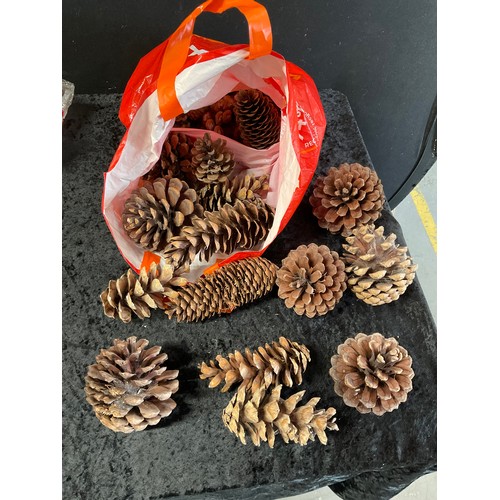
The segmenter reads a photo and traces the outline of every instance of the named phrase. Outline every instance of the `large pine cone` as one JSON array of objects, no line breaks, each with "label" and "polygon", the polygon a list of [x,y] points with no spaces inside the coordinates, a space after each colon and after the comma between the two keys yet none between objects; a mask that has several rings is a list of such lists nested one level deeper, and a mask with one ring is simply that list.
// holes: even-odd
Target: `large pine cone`
[{"label": "large pine cone", "polygon": [[115,339],[113,345],[107,349],[102,349],[96,359],[96,363],[89,366],[85,381],[86,400],[91,404],[99,421],[104,425],[115,432],[129,433],[143,430],[147,427],[155,425],[164,417],[168,416],[177,405],[170,397],[179,389],[178,370],[167,370],[163,363],[169,358],[166,353],[160,354],[161,346],[156,346],[146,349],[149,342],[145,339],[138,340],[133,336],[125,340]]},{"label": "large pine cone", "polygon": [[412,359],[408,354],[407,350],[400,346],[395,338],[386,338],[378,332],[370,335],[359,333],[353,338],[349,338],[342,344],[338,346],[337,353],[331,357],[332,368],[328,371],[334,382],[334,389],[337,394],[342,397],[346,405],[356,408],[361,413],[373,413],[379,416],[387,412],[391,412],[398,408],[400,404],[406,401],[408,393],[412,390],[412,380],[414,373],[412,367]]},{"label": "large pine cone", "polygon": [[239,438],[242,443],[246,445],[246,435],[249,435],[254,445],[259,446],[261,442],[267,442],[270,447],[274,448],[275,434],[279,434],[286,443],[293,442],[303,446],[317,437],[323,445],[327,444],[326,430],[339,430],[334,417],[336,410],[332,407],[325,409],[315,409],[320,397],[311,398],[305,405],[298,406],[306,391],[297,392],[285,400],[280,397],[282,386],[278,385],[269,393],[262,388],[252,393],[243,386],[238,391],[224,410],[222,416],[224,425]]},{"label": "large pine cone", "polygon": [[209,260],[213,254],[218,253],[230,254],[237,250],[252,249],[266,238],[274,220],[274,210],[258,198],[253,201],[243,200],[236,200],[234,205],[226,204],[220,210],[212,212],[205,211],[204,218],[193,217],[191,221],[192,225],[183,227],[179,236],[174,236],[162,253],[163,257],[168,261],[173,261],[176,266],[181,266],[192,263],[198,253],[203,261]]},{"label": "large pine cone", "polygon": [[372,222],[380,217],[385,198],[382,184],[375,171],[358,163],[350,164],[344,163],[337,168],[331,167],[325,177],[321,176],[316,180],[313,192],[309,199],[313,209],[313,214],[317,217],[319,226],[327,229],[333,233],[341,232],[342,236],[350,235],[355,226]]},{"label": "large pine cone", "polygon": [[279,108],[269,96],[256,89],[249,89],[247,90],[241,90],[236,94],[234,111],[242,142],[247,145],[255,149],[265,149],[278,142],[280,138],[281,118],[281,113]]},{"label": "large pine cone", "polygon": [[212,273],[201,277],[169,296],[170,302],[165,305],[165,313],[171,318],[175,317],[180,322],[191,322],[204,320],[213,316],[231,312],[235,309],[260,298],[271,291],[275,283],[277,266],[266,259],[261,257],[257,257],[235,261],[223,266]]},{"label": "large pine cone", "polygon": [[191,174],[191,160],[192,156],[191,151],[195,141],[183,133],[175,132],[171,132],[163,145],[160,158],[153,168],[143,176],[144,179],[152,181],[162,177],[169,178],[176,177],[191,183],[193,177]]},{"label": "large pine cone", "polygon": [[161,178],[152,182],[146,181],[143,186],[133,191],[125,203],[122,215],[123,226],[130,238],[143,248],[153,252],[162,251],[174,235],[179,235],[181,226],[190,224],[192,217],[202,215],[203,209],[199,203],[196,191],[189,187],[187,183],[176,178],[167,179]]},{"label": "large pine cone", "polygon": [[143,267],[138,276],[130,269],[117,280],[110,280],[108,286],[100,295],[105,315],[112,318],[117,318],[126,323],[130,323],[133,313],[142,320],[151,314],[150,309],[164,309],[164,298],[174,294],[176,289],[187,284],[187,280],[179,275],[183,273],[186,269],[173,269],[171,265],[153,263],[147,272]]},{"label": "large pine cone", "polygon": [[198,191],[199,201],[205,210],[210,211],[220,210],[225,203],[234,204],[236,200],[246,200],[253,201],[257,197],[261,197],[269,190],[268,175],[263,175],[257,178],[249,174],[229,179],[222,183],[210,184],[205,185]]},{"label": "large pine cone", "polygon": [[287,307],[292,308],[299,315],[305,315],[310,318],[325,314],[333,309],[341,298],[346,288],[346,281],[347,277],[344,271],[345,266],[338,254],[324,245],[319,246],[314,243],[307,245],[301,245],[297,249],[290,251],[288,255],[282,262],[282,266],[277,273],[278,296],[284,300]]},{"label": "large pine cone", "polygon": [[306,346],[289,340],[284,337],[280,337],[279,342],[275,341],[270,345],[266,343],[264,347],[260,346],[257,350],[252,352],[249,348],[245,348],[245,355],[238,351],[232,353],[226,358],[221,355],[216,356],[215,361],[211,359],[208,366],[204,361],[200,366],[200,379],[210,379],[209,388],[218,387],[224,380],[225,384],[220,391],[225,392],[229,390],[233,384],[238,383],[245,386],[253,393],[262,387],[266,390],[269,386],[284,385],[290,387],[294,384],[300,385],[310,357],[310,352]]},{"label": "large pine cone", "polygon": [[210,134],[205,133],[204,137],[196,140],[191,151],[192,155],[192,167],[197,179],[201,182],[208,184],[224,182],[234,167],[234,154],[227,146],[227,142],[220,138],[212,141]]},{"label": "large pine cone", "polygon": [[396,235],[384,236],[384,226],[377,228],[372,224],[354,229],[352,236],[346,238],[347,244],[343,244],[344,250],[343,259],[346,264],[347,282],[349,288],[355,293],[356,297],[373,306],[389,303],[399,298],[413,281],[418,267],[407,254],[407,247],[401,247],[395,243]]}]

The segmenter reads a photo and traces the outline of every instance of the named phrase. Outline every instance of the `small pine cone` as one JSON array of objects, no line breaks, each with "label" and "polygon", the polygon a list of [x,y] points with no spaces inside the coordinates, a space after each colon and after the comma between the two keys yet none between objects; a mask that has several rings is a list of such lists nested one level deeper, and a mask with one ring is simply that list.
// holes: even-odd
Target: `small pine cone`
[{"label": "small pine cone", "polygon": [[142,177],[146,180],[154,180],[161,177],[171,178],[174,177],[189,181],[191,180],[191,150],[195,141],[183,133],[175,132],[171,132],[164,143],[161,152],[160,158],[153,168]]},{"label": "small pine cone", "polygon": [[290,251],[288,255],[282,262],[282,266],[277,273],[278,296],[285,301],[286,306],[293,309],[298,315],[305,315],[310,318],[323,315],[332,310],[340,300],[346,288],[346,280],[345,265],[336,252],[323,245],[319,246],[313,243],[306,245],[301,245],[297,249]]},{"label": "small pine cone", "polygon": [[226,358],[218,354],[215,360],[210,360],[209,365],[204,362],[200,365],[200,379],[210,379],[209,388],[218,387],[224,380],[225,384],[220,392],[227,392],[233,384],[238,383],[245,386],[253,393],[262,387],[266,389],[270,386],[275,386],[281,384],[291,388],[293,384],[300,385],[310,357],[310,352],[306,346],[289,340],[284,337],[280,337],[278,342],[274,341],[271,345],[266,343],[264,347],[260,346],[257,350],[252,352],[249,348],[245,348],[245,355],[238,351],[233,352]]},{"label": "small pine cone", "polygon": [[188,280],[178,275],[183,273],[185,269],[174,270],[171,265],[153,263],[147,272],[143,267],[138,276],[130,269],[117,280],[110,280],[108,286],[100,295],[105,315],[111,318],[117,318],[126,324],[132,320],[132,312],[142,320],[151,314],[150,309],[165,309],[163,299],[175,293],[175,289],[186,285]]},{"label": "small pine cone", "polygon": [[406,401],[408,393],[412,390],[412,380],[414,373],[412,367],[412,359],[408,354],[407,350],[400,346],[395,338],[386,338],[379,333],[368,335],[359,332],[354,338],[350,338],[337,347],[338,354],[332,355],[329,373],[334,382],[334,389],[337,394],[342,397],[346,405],[355,408],[362,413],[373,413],[379,416],[387,412],[391,412],[398,408],[400,404]]},{"label": "small pine cone", "polygon": [[326,409],[315,409],[320,397],[311,398],[305,405],[297,406],[304,396],[305,391],[297,392],[285,400],[280,397],[282,386],[278,385],[269,392],[262,387],[253,394],[242,385],[223,411],[222,418],[224,425],[245,445],[247,433],[255,446],[260,446],[261,441],[267,442],[270,448],[274,448],[275,434],[279,434],[286,443],[292,442],[303,446],[317,437],[323,445],[327,444],[326,430],[338,430],[335,417],[336,411],[333,407]]},{"label": "small pine cone", "polygon": [[395,243],[396,235],[384,236],[384,226],[377,228],[372,224],[354,229],[352,236],[346,238],[347,244],[342,244],[345,251],[342,257],[346,265],[347,283],[348,287],[355,293],[356,297],[373,306],[389,303],[399,298],[413,281],[418,267],[407,254],[407,247],[401,247]]},{"label": "small pine cone", "polygon": [[351,164],[343,163],[338,168],[331,167],[326,176],[317,177],[313,192],[309,199],[313,209],[313,214],[317,217],[319,226],[328,230],[333,233],[341,232],[342,236],[348,236],[355,226],[372,222],[379,218],[385,199],[382,184],[375,171],[357,163]]},{"label": "small pine cone", "polygon": [[145,339],[138,340],[133,336],[125,340],[115,339],[113,345],[106,349],[102,349],[96,359],[96,363],[88,367],[85,383],[86,400],[92,406],[97,417],[102,424],[115,432],[129,433],[143,430],[147,427],[158,424],[161,418],[169,416],[176,406],[176,402],[170,398],[179,389],[178,370],[167,370],[163,363],[169,358],[166,353],[160,354],[161,346],[156,346],[146,349],[149,342]]},{"label": "small pine cone", "polygon": [[255,149],[265,149],[278,142],[280,138],[281,118],[281,113],[279,108],[269,96],[256,89],[240,90],[235,97],[235,102],[234,111],[240,136],[243,143]]},{"label": "small pine cone", "polygon": [[153,252],[162,250],[170,241],[172,236],[180,234],[180,228],[184,225],[189,225],[193,216],[200,216],[204,211],[199,203],[196,191],[188,186],[186,182],[176,178],[159,178],[152,182],[146,181],[143,186],[133,191],[132,195],[126,200],[122,216],[123,226],[129,237],[141,247]]},{"label": "small pine cone", "polygon": [[257,197],[262,197],[269,189],[268,176],[264,175],[257,178],[252,175],[246,175],[228,179],[224,183],[206,184],[198,191],[199,201],[205,211],[213,211],[220,210],[225,203],[234,204],[236,200],[246,200],[253,201]]},{"label": "small pine cone", "polygon": [[234,97],[235,93],[231,93],[224,96],[216,102],[209,107],[215,113],[222,111],[233,111],[235,103]]},{"label": "small pine cone", "polygon": [[200,277],[195,281],[180,289],[169,297],[170,301],[165,306],[165,313],[171,318],[176,317],[178,322],[197,322],[224,313],[230,313],[236,308],[257,300],[271,291],[275,283],[277,266],[266,259],[261,257],[255,257],[232,262],[205,276]]},{"label": "small pine cone", "polygon": [[191,120],[189,116],[189,114],[184,113],[177,116],[174,123],[174,127],[181,128],[190,128],[191,126]]},{"label": "small pine cone", "polygon": [[205,114],[210,109],[207,105],[206,107],[198,108],[199,109],[190,110],[187,114],[189,121],[193,124],[198,126],[194,128],[201,128],[201,125],[202,119]]},{"label": "small pine cone", "polygon": [[195,142],[192,151],[192,167],[197,179],[202,182],[208,184],[224,182],[234,167],[234,154],[226,146],[226,141],[220,138],[214,141],[211,140],[210,134],[206,133],[203,138],[198,138]]},{"label": "small pine cone", "polygon": [[177,267],[192,263],[198,253],[203,261],[208,261],[214,253],[230,254],[237,250],[252,249],[259,243],[265,240],[274,221],[274,210],[258,198],[252,201],[244,200],[236,200],[234,205],[225,204],[221,210],[210,212],[205,211],[204,218],[192,217],[191,226],[183,227],[179,236],[174,236],[161,254],[166,260],[174,262]]}]

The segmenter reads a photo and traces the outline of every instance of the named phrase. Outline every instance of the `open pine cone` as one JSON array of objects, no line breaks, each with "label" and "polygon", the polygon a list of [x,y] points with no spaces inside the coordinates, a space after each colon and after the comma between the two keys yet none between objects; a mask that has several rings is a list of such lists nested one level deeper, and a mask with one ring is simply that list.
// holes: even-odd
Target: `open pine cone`
[{"label": "open pine cone", "polygon": [[101,349],[95,364],[89,366],[85,381],[86,400],[91,404],[99,421],[104,425],[115,432],[129,433],[143,430],[147,427],[155,425],[164,417],[168,416],[177,405],[170,397],[179,389],[178,370],[167,370],[163,363],[169,358],[166,353],[160,354],[161,347],[157,346],[146,349],[149,342],[145,339],[138,340],[134,335],[125,340],[115,339],[112,347]]},{"label": "open pine cone", "polygon": [[191,150],[194,144],[194,140],[182,133],[178,132],[171,132],[164,143],[161,152],[160,158],[153,168],[142,177],[146,180],[153,181],[160,177],[170,178],[174,177],[191,182],[192,181],[191,168]]},{"label": "open pine cone", "polygon": [[108,286],[100,295],[105,315],[112,318],[117,318],[126,323],[130,323],[133,313],[142,320],[151,315],[150,309],[164,309],[164,298],[173,295],[178,287],[184,287],[187,283],[187,279],[180,276],[186,269],[175,269],[170,265],[152,263],[148,271],[143,267],[138,276],[130,269],[117,280],[110,280]]},{"label": "open pine cone", "polygon": [[207,261],[216,253],[231,254],[236,250],[253,249],[256,245],[265,240],[274,221],[274,209],[256,197],[253,201],[245,200],[236,200],[233,205],[227,203],[219,210],[211,212],[205,211],[204,218],[194,217],[190,220],[192,225],[183,227],[180,234],[171,238],[170,242],[162,252],[162,256],[168,261],[172,261],[177,267],[192,263],[195,257],[199,254],[201,260]]},{"label": "open pine cone", "polygon": [[191,151],[192,155],[192,167],[197,179],[201,182],[208,184],[224,182],[234,167],[234,154],[227,146],[227,142],[220,138],[213,141],[209,133],[205,133],[204,137],[196,140]]},{"label": "open pine cone", "polygon": [[269,190],[268,175],[263,175],[258,178],[252,175],[247,174],[229,179],[222,183],[206,184],[198,191],[199,201],[205,210],[210,211],[220,210],[226,203],[233,204],[238,200],[242,201],[245,200],[253,201],[257,197],[261,197]]},{"label": "open pine cone", "polygon": [[169,301],[165,306],[165,313],[171,318],[175,317],[180,322],[191,322],[204,320],[213,316],[231,312],[235,309],[258,299],[271,291],[275,283],[277,266],[266,259],[261,257],[255,257],[231,262],[211,273],[201,277],[169,296]]},{"label": "open pine cone", "polygon": [[327,229],[333,233],[341,232],[342,236],[350,235],[355,226],[372,222],[380,217],[385,197],[381,182],[374,170],[356,163],[352,164],[343,163],[337,168],[331,167],[325,176],[318,177],[315,183],[313,193],[309,199],[313,209],[313,214],[317,217],[319,226]]},{"label": "open pine cone", "polygon": [[412,390],[412,380],[414,376],[414,372],[412,368],[412,359],[408,354],[407,350],[400,346],[395,338],[386,338],[378,332],[370,335],[359,333],[353,338],[349,338],[342,344],[338,346],[337,353],[331,357],[332,368],[328,371],[334,382],[334,389],[337,394],[342,397],[346,405],[356,408],[361,413],[373,413],[379,416],[387,412],[391,412],[398,408],[400,404],[406,401],[408,393]]},{"label": "open pine cone", "polygon": [[286,307],[291,308],[299,315],[305,315],[310,318],[325,314],[333,309],[341,298],[346,287],[346,281],[347,277],[344,271],[344,264],[338,254],[324,245],[319,246],[314,243],[307,245],[301,245],[294,250],[290,251],[287,257],[282,261],[282,265],[277,274],[278,297],[284,299]]},{"label": "open pine cone", "polygon": [[269,386],[284,385],[290,387],[294,384],[301,385],[303,374],[310,359],[310,353],[306,346],[289,340],[284,337],[280,337],[278,342],[274,341],[271,345],[267,344],[252,352],[249,348],[245,348],[245,355],[238,351],[232,353],[226,358],[221,355],[216,356],[215,361],[211,359],[208,366],[204,361],[200,366],[200,379],[210,379],[209,388],[218,387],[224,380],[225,384],[220,391],[226,393],[236,382],[245,385],[253,394],[262,387],[266,390]]},{"label": "open pine cone", "polygon": [[202,215],[203,209],[199,203],[196,191],[189,187],[187,183],[176,178],[159,178],[152,182],[146,181],[143,186],[133,191],[130,197],[126,200],[122,216],[123,226],[130,238],[143,248],[153,252],[163,250],[174,235],[178,235],[182,226],[190,224],[192,217]]},{"label": "open pine cone", "polygon": [[244,387],[240,387],[223,412],[222,417],[224,425],[239,438],[242,443],[246,445],[246,436],[249,435],[254,445],[259,447],[261,442],[266,442],[273,449],[275,441],[275,434],[279,434],[286,443],[292,442],[304,446],[317,437],[323,445],[327,444],[326,430],[339,430],[334,417],[336,410],[332,407],[325,409],[315,409],[320,397],[311,398],[305,405],[297,406],[304,396],[305,391],[297,392],[285,400],[281,398],[282,385],[278,385],[267,393],[263,387],[253,393]]},{"label": "open pine cone", "polygon": [[281,113],[279,108],[270,97],[259,90],[255,89],[248,89],[246,90],[240,90],[235,97],[235,102],[234,111],[241,139],[244,144],[256,149],[265,149],[278,142],[280,138],[281,118]]},{"label": "open pine cone", "polygon": [[344,250],[343,259],[346,264],[347,282],[349,288],[355,293],[356,297],[373,306],[389,303],[399,298],[413,281],[418,267],[407,254],[407,247],[401,247],[395,243],[397,235],[384,236],[384,226],[377,228],[372,224],[354,229],[352,236],[346,238],[347,244],[343,244]]}]

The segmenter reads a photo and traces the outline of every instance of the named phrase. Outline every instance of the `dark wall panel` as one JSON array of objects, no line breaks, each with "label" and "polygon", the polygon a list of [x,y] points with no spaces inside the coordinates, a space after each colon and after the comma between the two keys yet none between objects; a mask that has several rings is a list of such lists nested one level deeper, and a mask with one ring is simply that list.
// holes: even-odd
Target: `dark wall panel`
[{"label": "dark wall panel", "polygon": [[[268,10],[272,22],[275,50],[310,73],[319,88],[333,88],[342,92],[348,97],[370,154],[390,200],[410,177],[419,180],[419,168],[424,174],[432,158],[425,157],[418,163],[430,114],[436,97],[436,0],[420,0],[414,3],[403,0],[261,0]],[[202,2],[198,0],[100,0],[63,0],[63,59],[62,76],[76,84],[77,93],[121,93],[140,57],[167,38],[192,9]],[[246,43],[248,39],[244,18],[234,9],[221,15],[203,14],[197,21],[195,33],[233,43]],[[398,199],[405,194],[398,192]]]}]

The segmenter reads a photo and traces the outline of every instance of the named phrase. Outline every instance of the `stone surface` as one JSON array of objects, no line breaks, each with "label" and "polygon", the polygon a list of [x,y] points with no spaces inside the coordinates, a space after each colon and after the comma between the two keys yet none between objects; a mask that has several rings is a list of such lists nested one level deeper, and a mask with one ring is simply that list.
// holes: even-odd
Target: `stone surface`
[{"label": "stone surface", "polygon": [[[417,280],[397,302],[374,308],[359,301],[348,290],[333,312],[318,318],[299,317],[278,298],[276,290],[263,299],[226,315],[197,324],[184,324],[169,320],[161,311],[153,311],[151,319],[124,324],[104,316],[99,297],[109,280],[118,278],[127,268],[101,215],[102,180],[124,131],[117,116],[121,95],[76,95],[63,126],[63,368],[63,493],[65,499],[115,499],[148,500],[168,498],[210,499],[276,499],[329,485],[343,498],[387,500],[436,464],[436,328]],[[306,389],[308,397],[321,396],[318,407],[335,406],[340,430],[330,433],[327,447],[315,442],[306,446],[286,445],[278,438],[275,448],[244,446],[222,424],[221,413],[232,394],[222,394],[198,378],[197,365],[218,355],[276,340],[281,334],[310,347],[312,360],[299,389]],[[178,405],[170,417],[144,431],[127,435],[113,433],[98,422],[84,396],[84,376],[101,348],[110,346],[114,338],[125,338],[132,335],[146,338],[169,354],[168,368],[179,369],[180,389],[174,397]],[[380,417],[364,415],[342,404],[328,375],[331,356],[347,337],[377,331],[397,338],[413,357],[414,387],[406,403],[397,410]],[[316,176],[341,162],[371,163],[346,97],[332,89],[321,92],[328,123]],[[317,226],[306,197],[285,229],[264,255],[277,264],[297,245],[313,241],[327,244],[338,252],[342,240]],[[386,206],[380,225],[397,234],[399,243],[405,244],[401,228]]]}]

